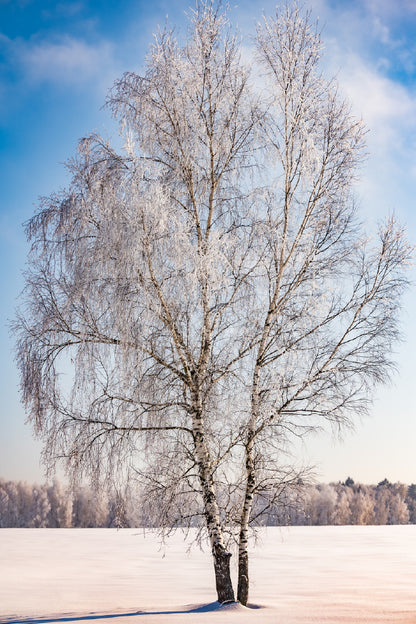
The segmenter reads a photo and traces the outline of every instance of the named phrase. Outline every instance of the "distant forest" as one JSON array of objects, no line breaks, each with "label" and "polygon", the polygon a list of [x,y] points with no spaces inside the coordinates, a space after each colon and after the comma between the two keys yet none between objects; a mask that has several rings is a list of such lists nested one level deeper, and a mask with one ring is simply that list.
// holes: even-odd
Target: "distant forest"
[{"label": "distant forest", "polygon": [[[358,484],[349,478],[341,483],[311,485],[295,490],[284,490],[279,501],[271,505],[264,497],[256,502],[258,512],[263,506],[268,510],[256,524],[272,525],[359,525],[416,524],[416,484],[406,485],[399,483],[391,483],[386,479],[377,485]],[[78,527],[154,527],[156,523],[140,500],[137,494],[131,493],[127,495],[99,493],[88,487],[69,488],[56,481],[51,485],[31,485],[25,482],[7,481],[0,478],[0,528],[13,527],[36,527],[55,528]]]}]

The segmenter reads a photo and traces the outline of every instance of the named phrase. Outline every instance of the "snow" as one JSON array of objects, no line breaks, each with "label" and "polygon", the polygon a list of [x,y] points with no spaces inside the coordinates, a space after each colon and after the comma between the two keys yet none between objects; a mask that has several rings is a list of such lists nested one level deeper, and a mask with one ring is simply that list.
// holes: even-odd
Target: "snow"
[{"label": "snow", "polygon": [[192,624],[247,622],[273,624],[416,623],[416,526],[399,526],[299,527],[262,529],[259,542],[251,548],[251,604],[251,609],[235,604],[220,607],[215,601],[214,581],[209,549],[189,548],[189,541],[179,532],[168,538],[164,547],[154,533],[137,529],[0,529],[0,622],[33,624],[41,622],[85,622],[121,624],[154,624],[182,622]]}]

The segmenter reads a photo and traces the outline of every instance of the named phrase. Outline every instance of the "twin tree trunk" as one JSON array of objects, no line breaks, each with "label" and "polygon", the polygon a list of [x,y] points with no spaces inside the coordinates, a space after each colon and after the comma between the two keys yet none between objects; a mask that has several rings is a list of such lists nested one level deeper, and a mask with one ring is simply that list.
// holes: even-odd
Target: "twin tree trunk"
[{"label": "twin tree trunk", "polygon": [[[231,579],[230,566],[231,553],[227,552],[223,543],[218,513],[212,514],[212,510],[217,510],[217,507],[213,485],[206,487],[207,483],[203,488],[206,513],[207,526],[211,541],[218,600],[221,604],[235,601],[235,597]],[[246,606],[248,602],[249,588],[248,551],[247,552],[249,519],[251,513],[255,484],[253,453],[253,439],[250,435],[246,450],[246,461],[247,479],[244,503],[240,523],[238,559],[238,578],[237,599],[242,605]]]}]

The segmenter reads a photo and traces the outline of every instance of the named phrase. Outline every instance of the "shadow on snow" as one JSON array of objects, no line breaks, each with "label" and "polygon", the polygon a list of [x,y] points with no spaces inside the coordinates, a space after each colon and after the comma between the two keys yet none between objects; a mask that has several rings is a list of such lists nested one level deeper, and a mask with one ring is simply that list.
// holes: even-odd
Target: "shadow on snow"
[{"label": "shadow on snow", "polygon": [[262,607],[255,605],[248,605],[248,607],[244,607],[238,603],[231,603],[222,605],[218,602],[207,603],[209,604],[174,610],[146,611],[134,611],[126,613],[99,614],[71,615],[64,615],[54,617],[50,616],[31,618],[32,617],[17,619],[13,618],[3,620],[4,624],[50,624],[54,623],[58,624],[68,622],[81,622],[119,618],[126,617],[157,615],[190,614],[204,613],[219,610],[232,609],[239,608],[244,609],[248,608],[257,609]]}]

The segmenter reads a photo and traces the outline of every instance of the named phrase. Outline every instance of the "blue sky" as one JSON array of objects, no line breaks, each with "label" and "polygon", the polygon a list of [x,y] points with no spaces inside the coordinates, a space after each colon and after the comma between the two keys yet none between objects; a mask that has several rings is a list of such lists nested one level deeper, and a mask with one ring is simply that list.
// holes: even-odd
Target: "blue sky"
[{"label": "blue sky", "polygon": [[[151,4],[140,0],[59,2],[40,0],[0,0],[0,293],[0,477],[42,482],[42,470],[39,466],[40,446],[33,441],[19,398],[18,381],[7,324],[12,317],[23,282],[21,275],[27,251],[22,225],[32,214],[38,197],[65,186],[66,176],[62,163],[74,153],[78,139],[93,130],[112,134],[115,129],[108,112],[102,109],[106,94],[115,79],[127,70],[139,70],[152,35],[168,14],[169,22],[185,29],[185,11],[193,3],[189,0],[154,0]],[[325,48],[324,69],[337,76],[342,90],[350,100],[355,114],[363,117],[368,127],[368,158],[361,170],[357,190],[362,219],[371,226],[392,210],[406,225],[411,243],[416,242],[416,1],[409,0],[311,0],[305,3],[322,26]],[[395,349],[398,371],[391,385],[377,391],[372,415],[356,425],[355,432],[346,432],[342,444],[328,432],[316,437],[299,449],[299,453],[317,466],[318,478],[324,481],[343,479],[350,474],[357,481],[376,482],[385,478],[416,483],[416,403],[413,392],[416,381],[416,295],[414,284],[406,297],[402,318],[404,342]],[[233,19],[247,35],[262,12],[271,13],[275,5],[273,0],[231,2]],[[413,267],[411,277],[416,284],[416,273]]]}]

